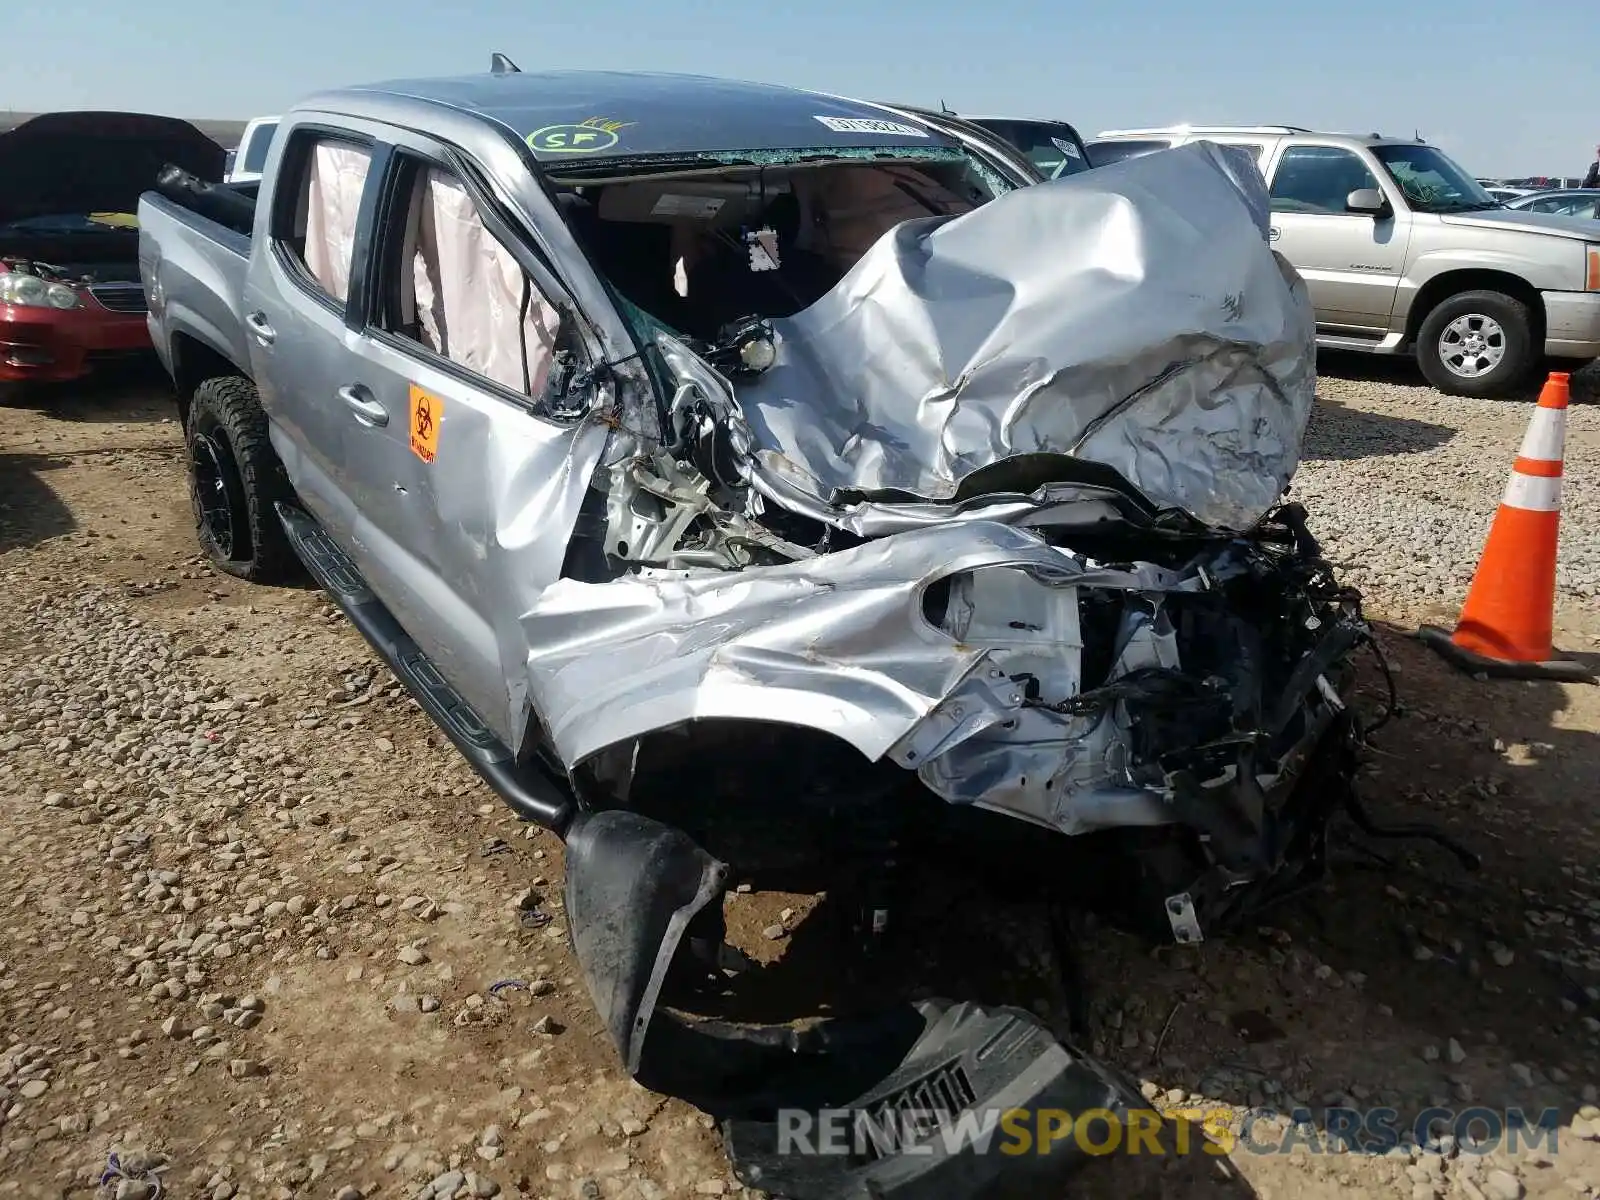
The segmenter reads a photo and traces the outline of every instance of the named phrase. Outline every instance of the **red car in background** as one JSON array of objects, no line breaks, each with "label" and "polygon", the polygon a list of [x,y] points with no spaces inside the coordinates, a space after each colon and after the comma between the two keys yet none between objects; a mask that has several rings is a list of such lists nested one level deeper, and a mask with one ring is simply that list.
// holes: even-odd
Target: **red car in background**
[{"label": "red car in background", "polygon": [[137,203],[165,163],[173,163],[207,180],[221,180],[225,155],[223,148],[188,122],[162,116],[108,112],[68,112],[39,115],[0,136],[0,383],[68,381],[86,375],[100,360],[150,351],[146,306],[138,268]]}]

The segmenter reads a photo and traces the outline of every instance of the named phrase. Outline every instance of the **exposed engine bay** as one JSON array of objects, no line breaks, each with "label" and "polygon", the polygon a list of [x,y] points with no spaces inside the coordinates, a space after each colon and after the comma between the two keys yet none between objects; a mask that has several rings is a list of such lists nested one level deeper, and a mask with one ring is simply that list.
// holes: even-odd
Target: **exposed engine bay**
[{"label": "exposed engine bay", "polygon": [[101,283],[138,283],[138,230],[128,225],[122,214],[84,214],[33,218],[0,226],[0,262],[6,263],[13,272],[31,274],[50,282],[78,288]]}]

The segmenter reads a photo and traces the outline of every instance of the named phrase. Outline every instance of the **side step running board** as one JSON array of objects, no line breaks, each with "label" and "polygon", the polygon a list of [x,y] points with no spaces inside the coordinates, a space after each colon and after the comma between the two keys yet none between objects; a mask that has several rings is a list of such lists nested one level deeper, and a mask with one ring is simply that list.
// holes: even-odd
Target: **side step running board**
[{"label": "side step running board", "polygon": [[570,787],[540,762],[522,765],[444,678],[369,587],[352,560],[324,532],[313,516],[296,505],[280,502],[274,506],[295,551],[322,589],[339,607],[481,777],[518,816],[563,835],[577,808]]}]

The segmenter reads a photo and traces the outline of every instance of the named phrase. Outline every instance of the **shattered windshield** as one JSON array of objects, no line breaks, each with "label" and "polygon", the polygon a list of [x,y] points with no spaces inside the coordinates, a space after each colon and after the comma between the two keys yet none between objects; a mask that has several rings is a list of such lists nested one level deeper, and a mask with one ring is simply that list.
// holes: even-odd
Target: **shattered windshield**
[{"label": "shattered windshield", "polygon": [[974,155],[958,149],[842,152],[831,150],[698,155],[692,160],[611,162],[602,175],[576,171],[550,172],[569,222],[605,278],[631,308],[690,338],[714,341],[729,324],[751,317],[782,318],[808,308],[833,288],[868,249],[893,227],[909,219],[956,216],[986,203],[1012,186]]},{"label": "shattered windshield", "polygon": [[1486,210],[1502,206],[1477,181],[1440,150],[1428,145],[1395,144],[1373,146],[1372,151],[1401,189],[1412,209],[1429,213],[1448,213]]}]

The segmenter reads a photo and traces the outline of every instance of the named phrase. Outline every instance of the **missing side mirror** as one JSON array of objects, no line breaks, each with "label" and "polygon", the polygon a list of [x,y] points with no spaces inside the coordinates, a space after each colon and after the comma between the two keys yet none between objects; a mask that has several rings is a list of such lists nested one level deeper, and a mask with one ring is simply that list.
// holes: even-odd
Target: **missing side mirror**
[{"label": "missing side mirror", "polygon": [[1346,199],[1346,212],[1377,216],[1385,214],[1388,210],[1388,204],[1382,192],[1376,188],[1362,188],[1350,192]]}]

